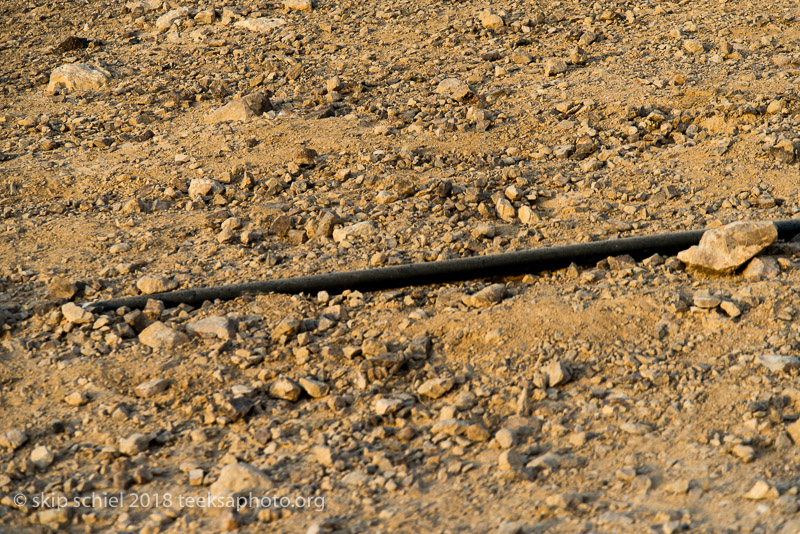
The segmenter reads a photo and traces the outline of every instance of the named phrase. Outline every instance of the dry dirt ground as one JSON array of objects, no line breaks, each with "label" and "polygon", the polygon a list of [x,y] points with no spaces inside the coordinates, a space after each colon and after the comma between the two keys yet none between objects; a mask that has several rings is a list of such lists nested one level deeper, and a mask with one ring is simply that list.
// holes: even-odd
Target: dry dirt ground
[{"label": "dry dirt ground", "polygon": [[[797,215],[800,197],[800,6],[793,0],[577,1],[437,1],[315,0],[311,11],[260,0],[193,1],[0,0],[0,528],[1,532],[524,532],[800,532],[800,445],[798,377],[800,249],[791,243],[769,250],[771,268],[757,276],[709,275],[686,269],[675,257],[621,258],[530,276],[370,293],[262,295],[189,307],[87,313],[69,305],[147,292],[469,256]],[[49,87],[51,72],[69,62],[105,70],[106,84],[88,90]],[[270,98],[267,111],[244,120],[216,120],[215,110],[253,92]],[[216,501],[232,494],[274,498],[232,511]]]}]

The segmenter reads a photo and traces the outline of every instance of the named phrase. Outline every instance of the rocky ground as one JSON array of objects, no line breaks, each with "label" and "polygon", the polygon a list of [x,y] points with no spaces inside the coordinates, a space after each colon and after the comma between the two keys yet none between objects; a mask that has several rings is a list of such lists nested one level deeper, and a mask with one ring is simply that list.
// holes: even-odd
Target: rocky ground
[{"label": "rocky ground", "polygon": [[[775,243],[745,269],[709,275],[674,257],[615,258],[549,273],[371,293],[267,295],[167,309],[153,299],[146,309],[88,313],[80,303],[174,289],[481,255],[545,246],[717,226],[733,221],[792,219],[800,210],[800,8],[794,0],[532,2],[287,0],[168,1],[0,0],[0,465],[0,532],[503,532],[800,532],[800,389],[798,377],[800,245]],[[272,498],[262,506],[225,507],[224,499],[244,495]]]}]

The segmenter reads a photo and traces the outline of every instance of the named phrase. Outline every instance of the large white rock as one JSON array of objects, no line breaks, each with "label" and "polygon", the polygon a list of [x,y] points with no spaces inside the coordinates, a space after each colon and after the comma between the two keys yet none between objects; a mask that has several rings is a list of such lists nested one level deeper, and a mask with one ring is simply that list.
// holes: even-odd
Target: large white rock
[{"label": "large white rock", "polygon": [[286,20],[281,18],[272,18],[260,17],[253,19],[250,18],[235,22],[233,26],[240,28],[259,33],[266,33],[274,29],[282,26],[286,24]]},{"label": "large white rock", "polygon": [[107,84],[110,77],[110,73],[103,69],[96,67],[91,67],[82,63],[75,63],[62,65],[53,70],[50,76],[50,80],[48,86],[48,90],[63,89],[70,91],[78,91],[99,89],[103,87]]},{"label": "large white rock", "polygon": [[739,267],[777,240],[777,229],[771,221],[747,221],[731,223],[725,226],[709,230],[704,233],[698,245],[678,253],[677,259],[690,266],[720,272],[729,272]]}]

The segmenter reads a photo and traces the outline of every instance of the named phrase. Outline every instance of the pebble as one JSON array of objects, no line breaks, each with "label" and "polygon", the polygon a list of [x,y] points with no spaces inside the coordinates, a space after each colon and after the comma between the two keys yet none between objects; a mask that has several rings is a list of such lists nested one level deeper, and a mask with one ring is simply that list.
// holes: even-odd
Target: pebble
[{"label": "pebble", "polygon": [[386,415],[386,416],[394,414],[399,410],[403,403],[400,399],[384,398],[377,398],[374,403],[374,412],[378,415],[382,416]]},{"label": "pebble", "polygon": [[283,6],[287,9],[291,10],[304,11],[312,11],[313,6],[311,0],[283,0]]},{"label": "pebble", "polygon": [[170,380],[159,378],[145,382],[144,382],[136,386],[134,390],[137,395],[144,398],[147,398],[155,396],[169,388],[170,384]]},{"label": "pebble", "polygon": [[567,64],[564,60],[555,58],[551,58],[546,61],[544,68],[544,75],[547,77],[552,77],[567,72],[569,68]]},{"label": "pebble", "polygon": [[345,241],[350,241],[357,236],[369,236],[377,233],[377,227],[370,221],[363,221],[361,222],[335,229],[332,233],[333,240],[338,243]]},{"label": "pebble", "polygon": [[547,377],[547,382],[550,387],[554,387],[565,384],[572,380],[572,371],[569,365],[565,362],[558,359],[554,359],[548,363],[544,370]]},{"label": "pebble", "polygon": [[249,18],[235,22],[233,26],[258,33],[268,33],[275,29],[283,26],[286,24],[286,20],[282,18],[275,18],[260,17],[256,18]]},{"label": "pebble", "polygon": [[300,378],[298,381],[300,386],[311,398],[321,398],[327,396],[330,391],[330,387],[327,383],[309,378]]},{"label": "pebble", "polygon": [[524,465],[523,459],[519,452],[513,449],[502,451],[498,458],[498,465],[501,471],[518,471],[523,469]]},{"label": "pebble", "polygon": [[148,275],[143,276],[137,281],[136,286],[142,294],[155,294],[174,290],[178,287],[178,283],[175,281],[165,277]]},{"label": "pebble", "polygon": [[800,358],[791,356],[776,354],[765,354],[757,356],[757,360],[761,365],[774,372],[787,372],[787,371],[800,368]]},{"label": "pebble", "polygon": [[151,440],[150,437],[140,433],[135,433],[125,438],[120,438],[119,443],[119,449],[120,453],[130,456],[134,456],[139,453],[145,451],[149,448]]},{"label": "pebble", "polygon": [[189,338],[184,333],[166,325],[160,321],[155,321],[139,333],[138,338],[141,343],[154,349],[172,348],[188,342]]},{"label": "pebble", "polygon": [[253,93],[248,95],[234,100],[225,105],[208,115],[205,119],[207,123],[215,123],[233,121],[247,121],[259,116],[273,109],[271,102],[264,93]]},{"label": "pebble", "polygon": [[175,23],[176,20],[189,17],[194,11],[192,8],[186,7],[181,7],[179,8],[173,9],[165,13],[158,18],[155,23],[155,28],[157,32],[164,33]]},{"label": "pebble", "polygon": [[51,298],[56,299],[71,299],[77,294],[77,286],[69,280],[59,277],[53,278],[48,286],[48,290]]},{"label": "pebble", "polygon": [[95,318],[94,314],[85,310],[72,302],[68,302],[61,307],[61,313],[68,322],[76,324],[88,324],[94,322]]},{"label": "pebble", "polygon": [[15,450],[19,448],[28,441],[28,435],[24,432],[16,429],[13,429],[0,433],[0,446],[8,449]]},{"label": "pebble", "polygon": [[190,322],[186,324],[186,331],[190,334],[201,336],[213,336],[223,340],[229,340],[235,337],[238,330],[237,322],[225,316],[212,316],[199,320]]},{"label": "pebble", "polygon": [[301,387],[291,379],[284,377],[279,377],[271,385],[269,389],[270,395],[276,398],[287,400],[295,403],[299,398],[302,392]]},{"label": "pebble", "polygon": [[464,296],[462,300],[466,305],[473,307],[489,307],[499,302],[504,299],[507,293],[506,285],[501,283],[493,284],[471,295]]},{"label": "pebble", "polygon": [[775,258],[766,256],[752,258],[742,272],[742,274],[747,281],[752,283],[757,282],[762,280],[773,279],[780,274],[780,266]]},{"label": "pebble", "polygon": [[446,377],[444,378],[433,378],[424,382],[418,387],[417,392],[420,395],[432,399],[436,399],[440,398],[449,392],[455,386],[455,382],[452,378]]},{"label": "pebble", "polygon": [[756,500],[775,499],[779,497],[778,491],[768,483],[762,480],[758,480],[744,496],[744,498],[751,500]]},{"label": "pebble", "polygon": [[479,21],[484,28],[495,31],[499,29],[505,25],[504,20],[499,15],[495,14],[488,10],[482,11],[479,15]]},{"label": "pebble", "polygon": [[226,465],[222,468],[216,481],[210,486],[209,490],[212,495],[217,497],[217,500],[223,500],[224,495],[239,494],[243,492],[263,493],[272,489],[273,484],[269,477],[259,469],[252,465],[244,462],[237,462]]},{"label": "pebble", "polygon": [[515,445],[516,437],[514,431],[510,429],[506,428],[500,428],[495,435],[495,439],[502,449],[509,449]]},{"label": "pebble", "polygon": [[328,467],[332,467],[334,463],[332,451],[330,447],[319,445],[317,445],[312,448],[311,453],[315,460],[321,465]]},{"label": "pebble", "polygon": [[30,460],[38,469],[43,470],[50,466],[55,461],[55,455],[47,446],[39,445],[33,449],[30,455]]},{"label": "pebble", "polygon": [[89,402],[89,398],[82,392],[78,391],[74,391],[66,396],[64,399],[65,403],[71,406],[81,406],[85,405]]}]

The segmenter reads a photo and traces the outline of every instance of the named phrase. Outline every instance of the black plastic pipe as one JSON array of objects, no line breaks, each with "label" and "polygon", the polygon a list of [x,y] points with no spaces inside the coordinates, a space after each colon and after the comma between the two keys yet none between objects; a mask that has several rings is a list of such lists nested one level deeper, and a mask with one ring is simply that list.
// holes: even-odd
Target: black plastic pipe
[{"label": "black plastic pipe", "polygon": [[[592,264],[611,256],[627,254],[639,260],[654,254],[671,255],[698,243],[705,230],[696,230],[550,247],[466,258],[306,276],[182,290],[114,299],[84,304],[85,308],[97,311],[116,309],[120,307],[143,308],[149,299],[161,300],[168,308],[181,304],[198,305],[207,300],[230,300],[240,296],[270,293],[315,293],[321,291],[337,293],[347,290],[371,291],[403,287],[445,283],[498,276],[517,275],[564,268],[573,262],[580,265]],[[800,219],[775,221],[779,239],[788,239],[800,233]]]}]

